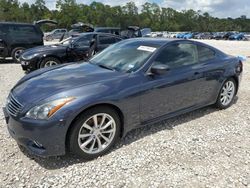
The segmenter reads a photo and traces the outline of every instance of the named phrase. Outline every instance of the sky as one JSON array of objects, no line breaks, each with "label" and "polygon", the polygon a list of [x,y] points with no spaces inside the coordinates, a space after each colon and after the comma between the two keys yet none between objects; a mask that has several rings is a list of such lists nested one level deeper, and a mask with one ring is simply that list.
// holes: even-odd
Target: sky
[{"label": "sky", "polygon": [[[154,2],[158,4],[159,6],[164,7],[170,7],[180,11],[180,10],[189,9],[200,10],[203,12],[207,12],[213,16],[221,18],[225,18],[230,17],[234,18],[239,17],[242,15],[246,15],[249,19],[250,17],[250,0],[135,0],[135,4],[139,7],[146,2]],[[128,2],[133,1],[131,0],[95,0],[104,4],[108,4],[112,6],[115,5],[124,5]],[[50,9],[55,9],[55,6],[56,0],[45,0],[46,4],[46,6]],[[90,4],[93,0],[77,0],[78,3]],[[22,2],[27,2],[32,3],[36,0],[19,0]]]}]

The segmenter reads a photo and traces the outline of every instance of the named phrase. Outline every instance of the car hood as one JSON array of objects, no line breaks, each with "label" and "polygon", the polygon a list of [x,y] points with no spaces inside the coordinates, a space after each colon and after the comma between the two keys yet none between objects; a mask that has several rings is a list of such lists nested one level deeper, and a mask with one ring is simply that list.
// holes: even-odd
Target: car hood
[{"label": "car hood", "polygon": [[50,51],[51,53],[51,51],[66,50],[67,48],[67,46],[59,45],[48,45],[44,46],[40,46],[26,50],[24,52],[22,55],[23,58],[25,59],[31,55],[38,53],[39,54],[41,53]]},{"label": "car hood", "polygon": [[62,65],[56,68],[46,68],[43,70],[35,71],[29,75],[29,74],[22,78],[12,90],[13,95],[17,98],[19,102],[23,104],[30,103],[39,101],[47,98],[60,92],[67,91],[72,89],[81,87],[87,85],[103,82],[117,78],[125,74],[119,72],[113,71],[99,67],[99,66],[87,63],[74,63],[67,65]]}]

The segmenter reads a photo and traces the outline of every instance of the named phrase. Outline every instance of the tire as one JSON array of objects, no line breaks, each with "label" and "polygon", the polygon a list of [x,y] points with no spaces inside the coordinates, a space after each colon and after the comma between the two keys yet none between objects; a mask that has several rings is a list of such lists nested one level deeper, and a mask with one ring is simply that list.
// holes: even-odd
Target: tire
[{"label": "tire", "polygon": [[[219,93],[216,104],[216,107],[220,109],[225,109],[231,106],[234,101],[234,100],[236,93],[237,89],[237,85],[234,79],[233,78],[229,78],[231,79],[226,80],[222,86]],[[224,96],[224,101],[223,99]]]},{"label": "tire", "polygon": [[20,59],[20,54],[26,49],[22,47],[16,47],[18,48],[14,48],[11,52],[11,56],[16,64],[17,63],[18,63]]},{"label": "tire", "polygon": [[57,58],[52,57],[48,57],[44,59],[43,59],[40,64],[39,68],[42,68],[49,67],[57,65],[61,63]]},{"label": "tire", "polygon": [[[80,115],[77,119],[72,125],[69,131],[67,142],[69,151],[74,154],[84,159],[89,160],[96,158],[105,154],[113,147],[120,137],[121,124],[119,116],[117,112],[113,109],[109,107],[102,106],[100,107],[96,107],[86,111]],[[94,120],[95,115],[97,124],[99,128],[95,128]],[[104,115],[107,117],[102,124]],[[107,139],[104,139],[101,135],[102,134]],[[103,133],[109,131],[111,133]],[[87,123],[90,126],[86,126]],[[109,126],[106,129],[105,126]],[[90,132],[92,128],[92,133]],[[80,144],[82,146],[81,150]],[[82,138],[79,136],[82,135]]]}]

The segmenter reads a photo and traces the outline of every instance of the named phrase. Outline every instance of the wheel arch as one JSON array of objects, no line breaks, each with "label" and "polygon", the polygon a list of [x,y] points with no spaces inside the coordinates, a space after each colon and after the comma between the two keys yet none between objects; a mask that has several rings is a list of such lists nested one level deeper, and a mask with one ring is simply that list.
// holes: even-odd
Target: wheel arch
[{"label": "wheel arch", "polygon": [[41,64],[44,59],[49,58],[55,58],[60,61],[61,65],[62,63],[62,61],[60,57],[52,54],[48,54],[50,55],[42,56],[40,59],[38,64],[37,62],[37,68],[39,69]]},{"label": "wheel arch", "polygon": [[239,78],[235,75],[228,78],[230,78],[234,79],[234,80],[236,84],[236,93],[235,94],[239,93],[238,92],[239,86]]},{"label": "wheel arch", "polygon": [[113,104],[109,103],[101,103],[93,105],[92,105],[84,109],[77,114],[70,123],[69,127],[68,128],[66,134],[65,141],[66,151],[68,148],[68,142],[71,128],[72,128],[74,123],[82,114],[88,110],[93,109],[91,108],[102,107],[108,107],[114,109],[117,113],[120,119],[121,127],[120,137],[122,137],[124,132],[124,115],[119,107]]}]

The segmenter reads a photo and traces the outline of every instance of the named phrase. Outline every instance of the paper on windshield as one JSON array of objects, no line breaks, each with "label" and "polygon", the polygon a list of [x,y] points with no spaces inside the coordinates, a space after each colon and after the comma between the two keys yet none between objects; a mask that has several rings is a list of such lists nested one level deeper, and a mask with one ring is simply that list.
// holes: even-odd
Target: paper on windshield
[{"label": "paper on windshield", "polygon": [[140,46],[136,49],[139,50],[151,52],[153,52],[157,49],[156,48],[148,46]]}]

